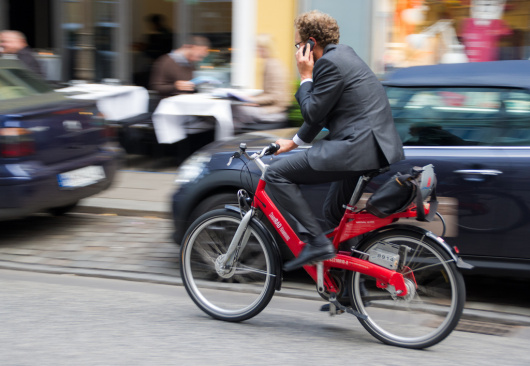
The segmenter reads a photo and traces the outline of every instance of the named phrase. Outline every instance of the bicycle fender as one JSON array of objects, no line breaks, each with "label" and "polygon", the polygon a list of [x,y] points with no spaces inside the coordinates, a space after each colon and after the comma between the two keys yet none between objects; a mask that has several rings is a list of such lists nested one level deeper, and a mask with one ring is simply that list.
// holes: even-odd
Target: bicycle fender
[{"label": "bicycle fender", "polygon": [[370,232],[368,236],[359,243],[359,245],[363,243],[366,240],[372,237],[372,236],[392,230],[410,230],[426,236],[438,243],[441,248],[445,250],[448,255],[454,260],[457,267],[461,269],[472,269],[475,267],[468,263],[464,262],[461,258],[457,256],[453,249],[440,237],[436,235],[430,231],[418,226],[403,224],[396,224],[383,227]]},{"label": "bicycle fender", "polygon": [[[281,253],[279,248],[273,236],[263,223],[255,217],[252,217],[251,220],[253,223],[257,225],[268,238],[270,240],[271,244],[274,254],[274,259],[276,266],[277,271],[276,276],[275,288],[278,292],[281,290],[282,278],[282,272]],[[241,214],[242,213],[239,207],[230,205],[225,205],[225,209],[236,212]]]}]

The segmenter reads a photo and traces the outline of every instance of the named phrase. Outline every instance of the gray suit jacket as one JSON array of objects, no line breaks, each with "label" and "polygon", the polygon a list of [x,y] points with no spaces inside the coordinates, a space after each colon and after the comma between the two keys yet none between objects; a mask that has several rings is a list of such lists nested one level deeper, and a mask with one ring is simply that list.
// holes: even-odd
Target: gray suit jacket
[{"label": "gray suit jacket", "polygon": [[305,121],[297,133],[299,138],[305,142],[311,142],[324,126],[330,130],[329,135],[323,140],[316,142],[309,151],[309,163],[313,169],[323,171],[362,171],[380,168],[403,159],[404,155],[401,140],[396,130],[387,96],[381,83],[370,69],[358,56],[353,49],[347,46],[331,44],[325,47],[323,56],[315,64],[313,71],[313,82],[303,83],[295,95]]},{"label": "gray suit jacket", "polygon": [[39,63],[37,59],[33,56],[33,52],[32,51],[29,47],[24,47],[26,48],[21,49],[17,54],[18,59],[29,69],[40,76],[43,77],[45,76]]}]

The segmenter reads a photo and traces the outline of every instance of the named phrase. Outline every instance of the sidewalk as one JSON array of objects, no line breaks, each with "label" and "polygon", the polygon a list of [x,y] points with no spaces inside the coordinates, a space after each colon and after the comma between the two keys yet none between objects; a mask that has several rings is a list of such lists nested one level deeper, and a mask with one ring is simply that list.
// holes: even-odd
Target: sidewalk
[{"label": "sidewalk", "polygon": [[[73,229],[68,238],[79,237],[79,243],[71,244],[72,239],[60,238],[51,248],[30,244],[16,248],[4,248],[0,253],[0,268],[8,269],[91,276],[171,284],[181,284],[177,267],[178,257],[178,247],[170,240],[171,221],[155,219],[171,219],[170,205],[175,176],[174,170],[163,172],[147,172],[127,170],[120,170],[112,187],[106,191],[82,201],[75,212],[132,217],[127,222],[109,219],[102,220],[104,226],[108,224],[112,235],[123,236],[110,242],[101,239],[96,242],[90,242],[99,238],[92,233],[95,228]],[[482,322],[524,326],[530,326],[530,309],[518,306],[508,306],[482,302],[473,302],[467,301],[464,318],[469,320]],[[318,300],[320,298],[312,284],[286,281],[278,295]],[[131,234],[132,227],[139,224],[140,218],[145,218],[152,227],[142,235],[149,236],[149,240],[141,239],[130,240],[127,234]],[[60,251],[59,256],[51,259],[49,253],[41,253],[47,251]],[[24,260],[13,259],[17,251],[27,256]]]},{"label": "sidewalk", "polygon": [[81,201],[75,212],[103,214],[113,214],[129,216],[146,216],[162,218],[171,218],[171,196],[174,190],[174,186],[175,172],[151,172],[127,170],[120,170],[117,174],[116,178],[112,186],[104,192]]}]

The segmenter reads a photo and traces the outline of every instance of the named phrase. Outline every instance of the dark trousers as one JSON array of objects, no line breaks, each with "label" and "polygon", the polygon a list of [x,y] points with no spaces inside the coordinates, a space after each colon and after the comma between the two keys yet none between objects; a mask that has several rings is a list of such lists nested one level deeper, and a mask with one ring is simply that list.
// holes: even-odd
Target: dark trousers
[{"label": "dark trousers", "polygon": [[[285,157],[272,163],[269,167],[264,178],[267,183],[267,191],[282,213],[289,212],[307,231],[310,236],[315,237],[322,234],[323,230],[314,216],[310,207],[303,197],[299,187],[300,184],[319,184],[332,182],[326,198],[323,209],[326,223],[331,228],[337,226],[344,213],[343,205],[348,203],[350,199],[361,172],[343,171],[319,171],[312,169],[308,161],[307,150],[305,151]],[[289,215],[284,215],[287,220]]]}]

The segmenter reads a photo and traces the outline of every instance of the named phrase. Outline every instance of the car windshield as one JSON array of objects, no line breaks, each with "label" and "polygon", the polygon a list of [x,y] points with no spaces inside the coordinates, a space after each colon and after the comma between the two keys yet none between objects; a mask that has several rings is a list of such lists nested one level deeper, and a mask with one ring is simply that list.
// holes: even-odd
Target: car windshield
[{"label": "car windshield", "polygon": [[25,97],[45,93],[51,92],[53,88],[37,76],[32,73],[28,70],[17,68],[0,68],[0,100],[7,100]]},{"label": "car windshield", "polygon": [[472,145],[523,146],[530,146],[530,94],[527,90],[500,88],[421,88],[387,87],[387,94],[391,105],[396,126],[405,145],[414,146],[468,146]]}]

